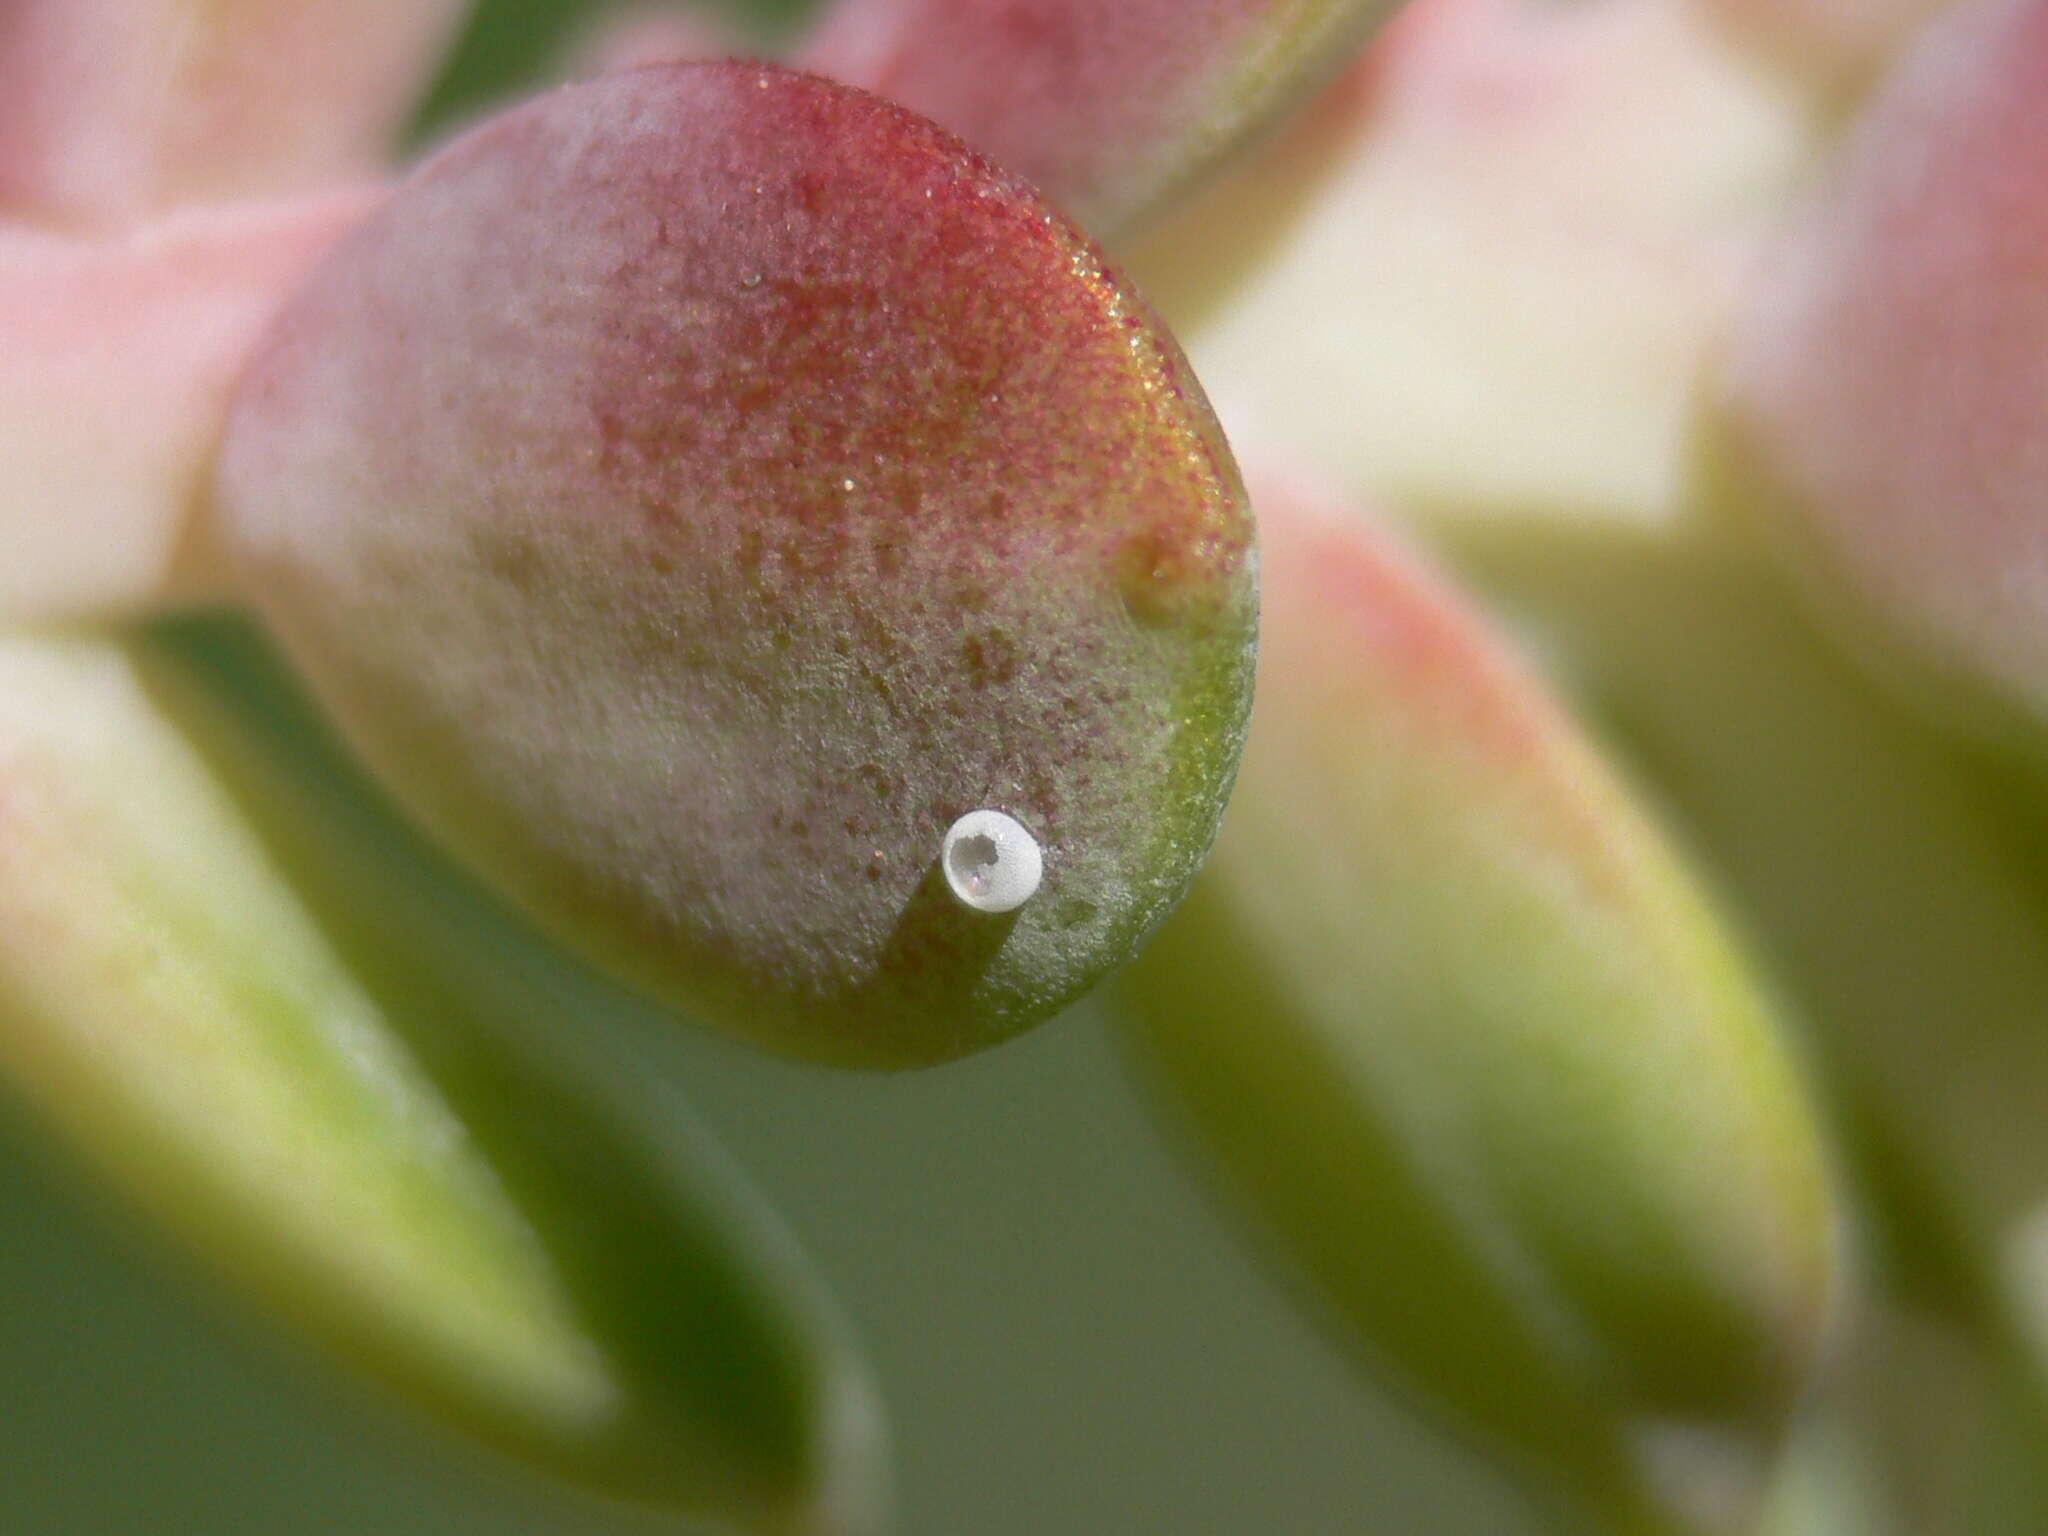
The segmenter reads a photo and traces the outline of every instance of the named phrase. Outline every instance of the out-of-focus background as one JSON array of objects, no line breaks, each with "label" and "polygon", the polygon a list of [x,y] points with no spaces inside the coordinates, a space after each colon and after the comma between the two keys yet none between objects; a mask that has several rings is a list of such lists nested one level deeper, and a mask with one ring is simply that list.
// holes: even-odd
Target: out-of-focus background
[{"label": "out-of-focus background", "polygon": [[[757,1059],[702,1036],[658,1042],[652,1053],[795,1227],[853,1315],[875,1360],[894,1422],[902,1532],[919,1536],[1336,1536],[1512,1536],[1533,1529],[1491,1475],[1370,1390],[1297,1317],[1279,1286],[1245,1257],[1129,1097],[1106,1030],[1085,1008],[987,1056],[910,1077],[847,1076]],[[206,1289],[186,1283],[77,1185],[28,1126],[7,1118],[0,1144],[0,1525],[6,1536],[612,1536],[648,1536],[656,1524],[561,1502],[369,1394],[336,1387]]]},{"label": "out-of-focus background", "polygon": [[[849,1076],[768,1061],[699,1033],[639,1041],[785,1215],[837,1289],[875,1358],[893,1421],[901,1530],[907,1536],[1317,1536],[1335,1532],[1511,1536],[1534,1528],[1493,1475],[1358,1380],[1216,1218],[1131,1097],[1104,1025],[1085,1008],[992,1055],[910,1077]],[[374,1395],[336,1380],[169,1262],[82,1181],[12,1103],[0,1098],[0,1536],[531,1536],[662,1530],[632,1513],[565,1501]],[[426,111],[426,133],[546,74],[549,59],[603,8],[587,0],[487,0]],[[804,0],[735,0],[733,20],[766,36],[799,20]]]}]

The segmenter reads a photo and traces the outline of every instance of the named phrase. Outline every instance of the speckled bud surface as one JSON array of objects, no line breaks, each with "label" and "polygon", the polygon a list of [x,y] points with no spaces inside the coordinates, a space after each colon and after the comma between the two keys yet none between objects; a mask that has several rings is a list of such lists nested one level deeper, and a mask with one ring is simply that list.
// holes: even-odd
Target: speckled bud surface
[{"label": "speckled bud surface", "polygon": [[[933,1061],[996,1041],[1050,1014],[1123,959],[1176,902],[1210,844],[1240,745],[1251,680],[1255,599],[1250,520],[1228,451],[1179,352],[1071,224],[932,124],[865,94],[805,75],[747,64],[691,64],[643,70],[561,90],[479,129],[433,159],[313,279],[261,348],[232,418],[218,486],[220,531],[274,627],[359,750],[448,843],[550,926],[632,981],[727,1029],[803,1054],[867,1065]],[[947,827],[983,806],[1015,815],[1043,844],[1044,886],[1016,913],[991,917],[954,902],[935,863]]]}]

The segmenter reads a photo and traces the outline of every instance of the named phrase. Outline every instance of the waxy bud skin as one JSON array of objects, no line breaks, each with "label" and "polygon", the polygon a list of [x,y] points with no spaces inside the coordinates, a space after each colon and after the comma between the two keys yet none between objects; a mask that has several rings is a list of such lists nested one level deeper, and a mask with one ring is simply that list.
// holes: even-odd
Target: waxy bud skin
[{"label": "waxy bud skin", "polygon": [[1676,860],[1530,675],[1430,578],[1319,493],[1281,478],[1254,476],[1269,599],[1253,735],[1223,835],[1187,903],[1119,983],[1137,1062],[1235,1201],[1292,1262],[1351,1340],[1426,1400],[1616,1531],[1719,1530],[1757,1492],[1776,1433],[1812,1371],[1835,1287],[1835,1217],[1818,1134],[1767,1005]]},{"label": "waxy bud skin", "polygon": [[[260,349],[232,416],[219,483],[221,532],[251,592],[344,730],[386,781],[475,866],[614,970],[726,1029],[825,1060],[890,1066],[940,1059],[989,1044],[1050,1015],[1124,958],[1177,901],[1207,848],[1233,771],[1249,696],[1255,616],[1251,525],[1229,452],[1178,350],[1070,223],[931,124],[860,92],[789,71],[714,63],[647,69],[565,89],[500,118],[432,159],[308,284]],[[975,808],[1012,816],[1043,850],[1043,883],[1019,910],[991,915],[956,902],[936,864],[947,828]]]}]

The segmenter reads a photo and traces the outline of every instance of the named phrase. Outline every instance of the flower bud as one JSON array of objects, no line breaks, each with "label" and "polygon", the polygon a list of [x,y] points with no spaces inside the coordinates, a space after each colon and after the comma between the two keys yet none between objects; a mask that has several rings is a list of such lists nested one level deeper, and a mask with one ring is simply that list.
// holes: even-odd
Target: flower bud
[{"label": "flower bud", "polygon": [[[250,591],[347,734],[387,782],[475,867],[614,971],[734,1032],[823,1059],[879,1065],[930,1061],[987,1045],[1049,1015],[1122,960],[1177,900],[1212,838],[1248,708],[1254,615],[1250,525],[1228,449],[1177,349],[1077,231],[1026,189],[926,122],[865,94],[784,70],[716,63],[648,69],[564,89],[491,122],[431,160],[308,282],[259,350],[233,412],[219,481],[220,531]],[[1042,884],[1014,912],[984,913],[955,901],[937,864],[948,827],[979,808],[1013,817],[1042,850]]]},{"label": "flower bud", "polygon": [[[216,701],[203,755],[157,685],[122,650],[101,641],[15,638],[0,642],[0,1074],[203,1263],[414,1401],[504,1450],[588,1488],[763,1532],[851,1530],[871,1480],[872,1424],[864,1380],[788,1243],[656,1093],[561,1049],[559,1024],[590,1007],[489,928],[450,919],[462,910],[321,772],[279,747],[286,712]],[[373,892],[336,905],[383,924],[373,932],[334,921],[283,866],[320,846],[376,868]],[[274,836],[243,804],[283,817],[297,842]]]},{"label": "flower bud", "polygon": [[1919,688],[1940,709],[1982,716],[1970,724],[2002,728],[2008,715],[2038,725],[2048,713],[2048,381],[2048,86],[2048,4],[2040,0],[1967,0],[1925,28],[1869,100],[1828,180],[1759,270],[1725,366],[1713,443],[1713,496],[1726,507],[1763,525],[1796,562],[1811,594],[1887,675]]},{"label": "flower bud", "polygon": [[1846,1125],[1889,1267],[1917,1296],[1964,1320],[1998,1289],[1994,1258],[2014,1224],[2048,1198],[2048,1125],[2033,1108],[2048,1097],[2048,1032],[2040,1027],[2048,983],[2048,901],[2027,846],[2030,811],[1977,760],[1864,675],[1814,625],[1766,551],[1736,548],[1702,528],[1685,538],[1599,535],[1497,539],[1466,564],[1496,601],[1544,636],[1547,650],[1600,712],[1744,918],[1795,1003]]},{"label": "flower bud", "polygon": [[1835,1217],[1817,1131],[1765,1000],[1676,859],[1529,675],[1427,576],[1313,491],[1272,476],[1255,478],[1268,602],[1255,726],[1223,836],[1187,903],[1121,982],[1137,1059],[1222,1181],[1358,1344],[1408,1386],[1617,1530],[1723,1529],[1757,1492],[1775,1433],[1812,1371],[1835,1285]]},{"label": "flower bud", "polygon": [[801,64],[881,94],[930,116],[1042,188],[1094,230],[1114,234],[1201,173],[1340,66],[1353,44],[1398,3],[1391,0],[1130,0],[1114,5],[1058,0],[840,0],[798,56]]}]

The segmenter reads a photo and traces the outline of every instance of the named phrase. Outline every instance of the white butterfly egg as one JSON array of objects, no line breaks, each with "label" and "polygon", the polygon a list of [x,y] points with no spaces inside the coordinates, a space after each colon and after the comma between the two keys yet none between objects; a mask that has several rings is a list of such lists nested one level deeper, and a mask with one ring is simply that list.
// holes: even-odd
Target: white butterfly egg
[{"label": "white butterfly egg", "polygon": [[1017,910],[1037,892],[1043,877],[1043,853],[1035,836],[1016,819],[999,810],[983,809],[967,813],[953,823],[942,842],[941,866],[951,891],[964,905],[979,911],[998,914]]}]

